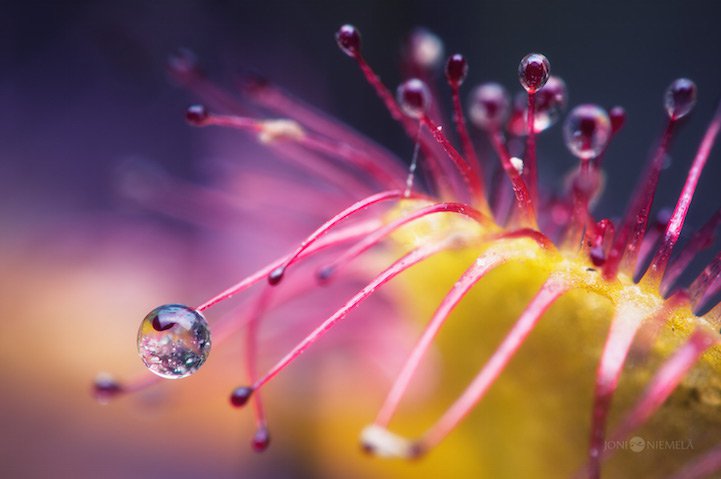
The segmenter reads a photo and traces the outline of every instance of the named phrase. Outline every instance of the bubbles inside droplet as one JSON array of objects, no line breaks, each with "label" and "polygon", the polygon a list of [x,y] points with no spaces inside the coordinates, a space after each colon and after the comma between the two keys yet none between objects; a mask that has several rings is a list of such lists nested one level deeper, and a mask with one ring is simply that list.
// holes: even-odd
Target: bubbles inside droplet
[{"label": "bubbles inside droplet", "polygon": [[673,81],[665,92],[664,103],[667,113],[671,119],[676,120],[686,116],[692,109],[696,102],[696,97],[697,89],[695,83],[691,80],[684,78],[680,78]]},{"label": "bubbles inside droplet", "polygon": [[493,130],[501,128],[508,115],[510,103],[509,96],[504,87],[496,83],[485,83],[475,88],[471,93],[469,100],[469,117],[472,123],[477,127],[484,130]]},{"label": "bubbles inside droplet", "polygon": [[144,318],[138,332],[138,351],[141,358],[150,371],[164,378],[173,379],[186,377],[197,371],[207,358],[211,347],[210,332],[207,322],[201,313],[187,306],[176,304],[168,304],[154,309]]},{"label": "bubbles inside droplet", "polygon": [[580,159],[587,160],[598,156],[607,144],[611,134],[611,126],[609,118],[604,109],[594,105],[587,104],[577,106],[570,112],[565,121],[563,127],[564,137],[566,145],[573,154]]}]

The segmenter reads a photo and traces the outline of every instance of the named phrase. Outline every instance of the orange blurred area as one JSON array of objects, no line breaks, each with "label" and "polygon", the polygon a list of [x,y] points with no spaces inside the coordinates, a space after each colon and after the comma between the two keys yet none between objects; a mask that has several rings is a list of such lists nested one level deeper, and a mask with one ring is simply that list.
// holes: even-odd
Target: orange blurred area
[{"label": "orange blurred area", "polygon": [[83,237],[84,231],[64,251],[57,248],[68,232],[56,232],[55,241],[40,247],[48,239],[26,236],[11,249],[6,246],[0,253],[3,274],[0,285],[5,326],[0,342],[2,394],[0,405],[2,432],[0,436],[0,467],[4,477],[193,477],[207,474],[214,477],[235,477],[247,468],[262,467],[264,460],[249,462],[242,439],[249,426],[249,418],[224,407],[228,378],[222,379],[211,369],[176,384],[160,385],[134,397],[124,397],[106,406],[99,405],[90,394],[91,381],[99,371],[110,371],[122,378],[145,373],[134,349],[138,320],[159,298],[180,297],[184,266],[168,259],[182,257],[183,243],[155,232],[142,234],[132,227]]}]

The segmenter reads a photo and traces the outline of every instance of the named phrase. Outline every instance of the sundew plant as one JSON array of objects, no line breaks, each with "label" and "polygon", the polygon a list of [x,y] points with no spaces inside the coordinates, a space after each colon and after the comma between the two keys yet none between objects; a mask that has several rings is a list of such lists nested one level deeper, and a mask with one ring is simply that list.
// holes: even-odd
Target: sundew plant
[{"label": "sundew plant", "polygon": [[[199,96],[200,103],[188,107],[186,117],[191,126],[228,128],[253,137],[298,175],[280,175],[259,186],[274,205],[260,210],[267,220],[286,207],[288,214],[305,207],[326,218],[309,233],[289,220],[278,231],[299,239],[295,249],[277,252],[276,260],[198,305],[166,304],[153,309],[140,323],[137,348],[151,374],[124,382],[103,374],[94,382],[94,395],[103,402],[150,387],[162,379],[180,379],[195,373],[236,332],[244,338],[244,361],[228,365],[230,405],[255,416],[256,430],[248,434],[253,448],[261,453],[289,427],[306,428],[305,440],[348,466],[347,475],[438,477],[450,470],[471,477],[705,477],[721,472],[721,367],[720,328],[721,252],[697,273],[688,269],[698,254],[712,245],[721,221],[721,208],[695,232],[683,228],[697,185],[714,186],[703,174],[721,127],[721,108],[715,112],[695,150],[678,155],[689,167],[677,203],[653,218],[651,213],[659,178],[679,126],[694,108],[698,91],[692,79],[676,78],[659,96],[666,113],[665,125],[645,164],[639,162],[637,185],[623,210],[600,214],[594,208],[600,195],[613,190],[614,179],[603,174],[607,150],[627,119],[622,106],[568,103],[567,85],[543,53],[530,53],[519,61],[518,78],[523,91],[512,97],[500,83],[484,83],[461,92],[471,60],[458,53],[446,57],[441,39],[423,29],[411,34],[402,58],[408,78],[393,91],[381,81],[363,54],[360,31],[345,24],[334,35],[341,51],[355,63],[390,115],[415,145],[406,162],[346,125],[315,110],[259,76],[246,77],[238,93],[223,91],[207,78],[190,52],[173,55],[168,66],[173,79]],[[348,339],[372,337],[369,353],[390,375],[375,382],[379,394],[366,393],[363,364],[344,373],[358,375],[359,387],[341,407],[330,407],[328,422],[313,425],[276,423],[264,400],[275,395],[274,380],[280,375],[293,375],[305,352],[334,336],[338,323],[353,323]],[[277,326],[303,338],[263,368],[258,361],[267,345],[259,333],[269,312],[318,291],[314,301],[340,305],[330,316],[314,317],[299,309],[300,320]],[[545,160],[535,153],[539,134],[559,123],[566,147],[577,161],[556,191],[537,180]],[[396,305],[407,328],[398,342],[398,326],[383,309],[364,309],[362,305],[379,295]],[[375,401],[376,416],[360,417],[365,427],[349,427],[359,416],[357,401]],[[279,397],[303,413],[305,389]],[[246,299],[233,313],[214,316],[215,305]],[[443,111],[448,98],[452,112]]]}]

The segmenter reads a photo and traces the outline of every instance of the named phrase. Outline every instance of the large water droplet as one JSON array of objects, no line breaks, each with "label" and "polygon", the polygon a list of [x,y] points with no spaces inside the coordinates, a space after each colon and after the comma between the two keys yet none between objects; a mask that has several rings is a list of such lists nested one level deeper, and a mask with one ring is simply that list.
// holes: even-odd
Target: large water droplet
[{"label": "large water droplet", "polygon": [[138,352],[143,362],[150,371],[164,378],[173,379],[186,377],[197,371],[207,358],[211,347],[210,332],[207,322],[201,313],[187,306],[176,304],[170,304],[157,307],[153,310],[143,319],[138,332]]},{"label": "large water droplet", "polygon": [[611,134],[611,126],[609,117],[604,109],[596,105],[584,104],[574,108],[566,118],[563,128],[565,142],[572,154],[581,159],[587,160],[598,156],[607,144]]}]

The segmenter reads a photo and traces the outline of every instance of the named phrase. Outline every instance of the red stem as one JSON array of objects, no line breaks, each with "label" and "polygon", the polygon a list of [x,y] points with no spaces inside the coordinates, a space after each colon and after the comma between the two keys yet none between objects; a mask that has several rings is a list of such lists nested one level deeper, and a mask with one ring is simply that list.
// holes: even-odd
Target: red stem
[{"label": "red stem", "polygon": [[444,150],[461,176],[468,189],[475,203],[482,206],[485,205],[486,212],[488,209],[482,183],[478,176],[453,146],[443,133],[441,127],[435,124],[428,115],[424,115],[420,120],[429,130],[433,137]]},{"label": "red stem", "polygon": [[435,446],[475,407],[498,377],[531,332],[535,327],[543,314],[568,288],[553,278],[549,278],[531,301],[497,349],[463,393],[438,421],[424,436],[418,445],[421,451],[425,451]]},{"label": "red stem", "polygon": [[527,225],[532,227],[536,225],[535,210],[534,202],[523,178],[512,164],[510,154],[503,142],[500,131],[496,129],[491,132],[489,136],[503,168],[511,183],[519,210]]},{"label": "red stem", "polygon": [[370,234],[348,250],[328,265],[320,269],[323,273],[323,279],[328,280],[329,274],[337,272],[338,268],[363,253],[399,228],[406,224],[433,214],[442,213],[455,213],[463,215],[482,224],[487,222],[487,218],[479,212],[471,208],[464,204],[456,203],[438,203],[418,209],[406,216],[397,219]]},{"label": "red stem", "polygon": [[721,104],[720,104],[704,136],[689,172],[685,183],[674,210],[666,228],[662,245],[658,250],[645,277],[657,286],[659,286],[668,263],[672,251],[679,237],[699,179],[721,127]]},{"label": "red stem", "polygon": [[624,260],[625,265],[624,269],[627,274],[632,274],[637,259],[638,249],[643,239],[647,225],[651,207],[657,186],[660,173],[676,121],[669,119],[658,148],[655,154],[641,179],[640,184],[620,227],[604,267],[604,277],[609,280],[616,278],[621,261]]},{"label": "red stem", "polygon": [[460,98],[459,89],[458,85],[452,84],[451,88],[453,108],[453,120],[458,133],[464,154],[467,161],[476,174],[482,186],[485,185],[482,167],[470,137],[467,127]]},{"label": "red stem", "polygon": [[365,287],[338,310],[315,329],[299,343],[262,377],[253,384],[252,390],[256,391],[272,379],[333,327],[338,322],[372,294],[377,289],[410,267],[447,248],[450,243],[450,239],[439,243],[429,243],[414,250],[395,262],[375,278]]},{"label": "red stem", "polygon": [[528,92],[528,103],[527,124],[528,134],[526,144],[526,157],[524,160],[527,170],[527,175],[531,196],[534,203],[538,200],[537,188],[537,169],[536,158],[535,129],[535,118],[536,96],[536,92]]},{"label": "red stem", "polygon": [[[286,255],[264,267],[212,298],[196,308],[200,312],[206,310],[254,285],[263,279],[267,278],[268,274],[276,268],[284,263],[291,255]],[[322,250],[368,234],[371,230],[377,229],[375,221],[371,224],[363,224],[345,229],[328,235],[303,252],[300,256],[302,258],[312,255]]]}]

